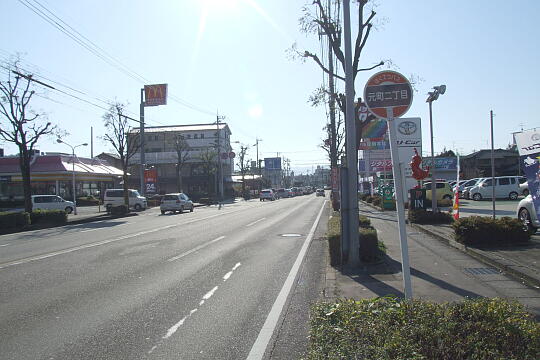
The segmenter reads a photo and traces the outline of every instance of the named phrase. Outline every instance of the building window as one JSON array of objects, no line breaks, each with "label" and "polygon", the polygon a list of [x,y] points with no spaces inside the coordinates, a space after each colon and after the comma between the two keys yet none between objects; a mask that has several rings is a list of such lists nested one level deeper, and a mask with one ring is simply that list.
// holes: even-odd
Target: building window
[{"label": "building window", "polygon": [[204,139],[204,134],[202,134],[204,133],[200,134],[200,138],[203,139]]},{"label": "building window", "polygon": [[198,134],[194,134],[194,139],[198,139]]},{"label": "building window", "polygon": [[187,139],[191,139],[191,135],[189,134],[187,134]]}]

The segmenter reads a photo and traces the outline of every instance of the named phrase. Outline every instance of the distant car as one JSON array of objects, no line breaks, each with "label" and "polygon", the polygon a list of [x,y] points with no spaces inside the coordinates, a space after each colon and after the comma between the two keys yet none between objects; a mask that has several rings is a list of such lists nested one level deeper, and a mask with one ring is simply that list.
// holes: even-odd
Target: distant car
[{"label": "distant car", "polygon": [[[478,201],[487,198],[491,199],[493,191],[494,190],[495,198],[506,198],[512,200],[517,200],[520,191],[519,184],[519,177],[515,176],[502,176],[504,177],[485,178],[469,189],[469,195],[473,200]],[[492,184],[492,180],[494,180],[494,184]],[[493,190],[492,186],[496,186]]]},{"label": "distant car", "polygon": [[72,213],[74,209],[74,203],[70,201],[65,200],[61,197],[56,195],[31,195],[32,205],[32,209],[37,210],[64,210],[68,214]]},{"label": "distant car", "polygon": [[331,190],[331,187],[327,185],[325,187],[324,185],[324,190]]},{"label": "distant car", "polygon": [[287,190],[288,189],[280,188],[278,189],[277,190],[277,196],[280,198],[288,198],[289,196],[289,194]]},{"label": "distant car", "polygon": [[519,185],[520,192],[523,196],[527,197],[529,195],[529,191],[528,182],[526,181]]},{"label": "distant car", "polygon": [[[104,196],[104,205],[107,211],[110,212],[113,206],[117,206],[124,205],[124,194],[123,189],[106,189]],[[137,190],[132,189],[128,189],[128,195],[129,207],[134,209],[138,211],[141,210],[145,210],[147,207],[147,199],[139,194]]]},{"label": "distant car", "polygon": [[519,220],[523,223],[524,227],[529,233],[534,234],[540,227],[540,221],[534,207],[531,195],[529,195],[520,201],[517,207],[517,216]]},{"label": "distant car", "polygon": [[485,178],[474,178],[465,182],[464,184],[460,185],[461,195],[461,197],[466,199],[470,199],[470,189],[484,179]]},{"label": "distant car", "polygon": [[295,196],[294,191],[291,190],[293,189],[286,189],[287,193],[288,193],[288,197],[292,197],[291,198]]},{"label": "distant car", "polygon": [[316,196],[321,196],[325,197],[325,190],[323,189],[317,189],[316,192]]},{"label": "distant car", "polygon": [[194,203],[190,200],[188,196],[183,193],[171,193],[165,195],[162,197],[160,206],[161,214],[165,214],[168,210],[173,213],[177,212],[182,213],[186,210],[193,212],[194,210]]},{"label": "distant car", "polygon": [[263,189],[265,190],[261,190],[259,198],[261,202],[262,201],[268,200],[272,201],[276,200],[276,197],[272,189]]},{"label": "distant car", "polygon": [[[440,181],[436,182],[436,191],[437,201],[446,200],[452,200],[453,198],[453,192],[450,186],[447,182],[438,182]],[[431,193],[431,182],[426,182],[428,183],[424,183],[424,187],[426,190],[426,199],[430,202],[432,198]]]}]

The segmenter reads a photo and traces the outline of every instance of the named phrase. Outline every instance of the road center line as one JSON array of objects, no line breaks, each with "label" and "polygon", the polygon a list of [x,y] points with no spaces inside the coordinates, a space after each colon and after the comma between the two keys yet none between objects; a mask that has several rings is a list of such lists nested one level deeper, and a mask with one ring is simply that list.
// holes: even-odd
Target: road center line
[{"label": "road center line", "polygon": [[298,273],[301,265],[306,254],[326,204],[327,200],[325,200],[319,212],[315,221],[312,226],[308,235],[305,240],[285,282],[277,297],[255,342],[252,347],[250,352],[247,357],[247,360],[258,360],[263,359],[267,347],[273,334],[288,297]]},{"label": "road center line", "polygon": [[246,225],[246,227],[249,227],[257,223],[266,219],[265,217],[262,218]]},{"label": "road center line", "polygon": [[169,262],[177,260],[193,253],[207,246],[212,244],[225,238],[225,236],[221,236],[217,238],[208,242],[202,244],[177,256],[168,259]]},{"label": "road center line", "polygon": [[0,245],[0,247],[4,247],[10,245],[10,243],[6,243],[8,244],[4,244]]}]

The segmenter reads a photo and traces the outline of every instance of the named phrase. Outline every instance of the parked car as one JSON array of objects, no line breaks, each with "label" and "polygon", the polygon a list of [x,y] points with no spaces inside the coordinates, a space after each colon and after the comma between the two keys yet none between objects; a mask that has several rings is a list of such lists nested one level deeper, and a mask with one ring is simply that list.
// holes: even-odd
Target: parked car
[{"label": "parked car", "polygon": [[[487,198],[492,199],[492,186],[495,185],[495,198],[508,198],[515,201],[518,198],[520,189],[519,186],[519,176],[503,176],[505,177],[485,178],[469,189],[469,195],[473,200],[478,201]],[[492,184],[492,180],[494,180],[495,184]]]},{"label": "parked car", "polygon": [[286,189],[287,193],[288,193],[288,197],[294,197],[295,195],[292,189]]},{"label": "parked car", "polygon": [[316,196],[321,196],[325,197],[325,190],[323,189],[317,189],[316,192]]},{"label": "parked car", "polygon": [[61,197],[56,195],[31,195],[32,205],[32,210],[64,210],[68,214],[72,213],[74,209],[74,202],[65,200]]},{"label": "parked car", "polygon": [[460,196],[461,198],[470,199],[470,189],[484,179],[485,178],[474,178],[467,181],[462,185],[460,185],[461,191]]},{"label": "parked car", "polygon": [[263,189],[265,190],[261,190],[259,197],[261,202],[262,201],[268,200],[272,201],[276,200],[276,197],[272,189]]},{"label": "parked car", "polygon": [[289,196],[289,194],[287,190],[283,188],[279,188],[278,190],[277,188],[277,196],[280,198],[288,198]]},{"label": "parked car", "polygon": [[540,221],[534,207],[531,195],[529,195],[521,200],[517,207],[517,215],[518,219],[522,222],[525,228],[529,233],[534,234],[540,227]]},{"label": "parked car", "polygon": [[[437,201],[446,200],[452,200],[454,195],[451,186],[447,182],[441,181],[437,181],[436,184],[436,191]],[[423,187],[426,189],[426,198],[429,202],[432,198],[431,182],[426,182]]]},{"label": "parked car", "polygon": [[162,197],[160,206],[161,214],[165,214],[165,212],[169,211],[173,213],[177,212],[181,213],[185,210],[189,210],[190,212],[194,212],[194,203],[190,200],[188,196],[183,193],[169,193],[171,194],[166,194]]},{"label": "parked car", "polygon": [[520,192],[523,196],[527,197],[529,195],[529,191],[528,182],[526,181],[519,185]]},{"label": "parked car", "polygon": [[[110,212],[113,206],[117,206],[124,205],[123,189],[106,189],[104,196],[104,205],[107,211]],[[137,190],[132,189],[128,189],[129,207],[134,209],[138,211],[141,210],[145,210],[147,207],[147,199],[139,194]]]}]

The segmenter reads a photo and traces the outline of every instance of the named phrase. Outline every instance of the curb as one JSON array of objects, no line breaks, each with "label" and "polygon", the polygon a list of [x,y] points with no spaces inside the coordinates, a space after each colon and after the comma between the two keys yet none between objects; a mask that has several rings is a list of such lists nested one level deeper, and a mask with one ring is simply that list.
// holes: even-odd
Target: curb
[{"label": "curb", "polygon": [[104,220],[116,219],[125,217],[138,216],[138,213],[135,213],[131,212],[123,216],[115,216],[107,214],[97,215],[98,216],[89,217],[82,219],[78,219],[70,221],[69,221],[64,225],[61,226],[70,225],[74,225],[87,223]]},{"label": "curb", "polygon": [[509,275],[517,280],[535,288],[540,288],[540,280],[514,268],[515,264],[505,264],[482,254],[472,248],[466,246],[442,235],[426,228],[421,225],[411,223],[410,225],[414,228],[427,234],[448,245],[457,249],[469,255],[479,261],[485,264],[496,268],[500,271]]}]

